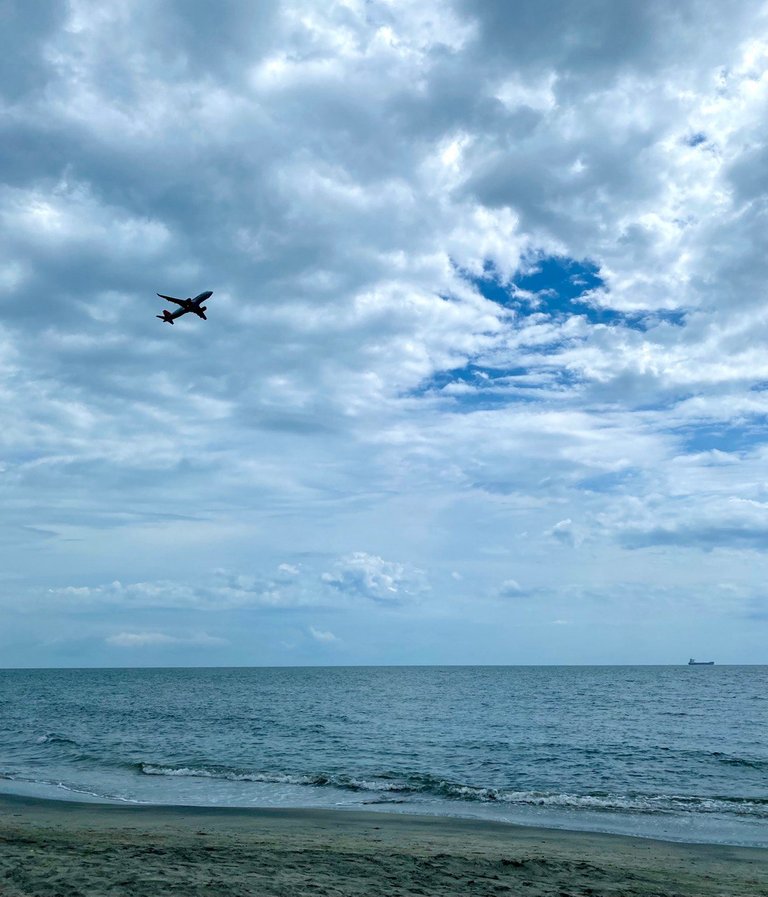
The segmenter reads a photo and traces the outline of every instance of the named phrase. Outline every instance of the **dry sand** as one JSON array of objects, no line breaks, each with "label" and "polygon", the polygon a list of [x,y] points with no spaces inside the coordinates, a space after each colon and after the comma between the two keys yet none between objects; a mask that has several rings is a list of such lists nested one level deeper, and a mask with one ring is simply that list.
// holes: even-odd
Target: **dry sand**
[{"label": "dry sand", "polygon": [[584,834],[465,820],[359,812],[308,810],[253,810],[95,805],[0,796],[0,894],[4,897],[58,897],[124,895],[203,897],[254,895],[490,895],[616,896],[679,895],[732,897],[768,895],[768,850],[705,845],[687,845],[609,835]]}]

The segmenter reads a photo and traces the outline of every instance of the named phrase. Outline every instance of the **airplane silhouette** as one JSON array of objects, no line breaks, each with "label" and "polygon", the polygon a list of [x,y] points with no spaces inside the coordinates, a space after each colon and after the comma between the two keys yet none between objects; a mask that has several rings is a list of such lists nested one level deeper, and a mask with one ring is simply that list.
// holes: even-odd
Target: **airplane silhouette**
[{"label": "airplane silhouette", "polygon": [[161,297],[181,307],[173,312],[164,309],[162,315],[155,316],[165,322],[173,325],[175,319],[180,317],[189,312],[193,312],[201,318],[207,320],[205,313],[206,307],[202,303],[209,299],[213,291],[204,291],[194,298],[180,299],[162,294],[156,294]]}]

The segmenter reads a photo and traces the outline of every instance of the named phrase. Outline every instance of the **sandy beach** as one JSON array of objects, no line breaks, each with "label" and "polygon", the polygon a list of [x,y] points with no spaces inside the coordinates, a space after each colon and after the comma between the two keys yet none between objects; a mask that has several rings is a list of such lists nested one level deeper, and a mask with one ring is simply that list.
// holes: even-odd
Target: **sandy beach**
[{"label": "sandy beach", "polygon": [[768,895],[768,850],[722,846],[679,844],[609,835],[585,834],[466,820],[345,811],[226,809],[98,805],[0,796],[0,894],[4,897],[74,897],[78,895],[180,895],[229,895],[500,895],[623,895],[675,895],[741,897]]}]

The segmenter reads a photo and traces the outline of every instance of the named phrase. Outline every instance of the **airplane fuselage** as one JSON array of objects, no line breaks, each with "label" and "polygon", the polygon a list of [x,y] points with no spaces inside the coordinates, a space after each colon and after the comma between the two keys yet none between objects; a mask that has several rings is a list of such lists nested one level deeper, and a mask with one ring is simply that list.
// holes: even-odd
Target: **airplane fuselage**
[{"label": "airplane fuselage", "polygon": [[162,298],[167,299],[180,307],[172,312],[163,309],[163,315],[156,315],[164,322],[173,324],[174,320],[189,312],[193,312],[201,318],[206,319],[205,315],[206,307],[202,304],[211,296],[213,291],[208,290],[201,293],[193,298],[179,299],[161,294],[157,294]]}]

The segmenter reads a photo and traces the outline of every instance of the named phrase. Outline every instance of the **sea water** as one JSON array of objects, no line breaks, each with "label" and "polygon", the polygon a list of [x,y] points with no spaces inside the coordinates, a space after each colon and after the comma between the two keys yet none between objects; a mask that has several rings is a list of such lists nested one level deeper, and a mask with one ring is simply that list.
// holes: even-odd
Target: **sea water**
[{"label": "sea water", "polygon": [[429,667],[17,670],[0,671],[0,791],[66,799],[228,806],[349,808],[489,818],[517,823],[632,834],[666,839],[768,846],[768,667]]}]

